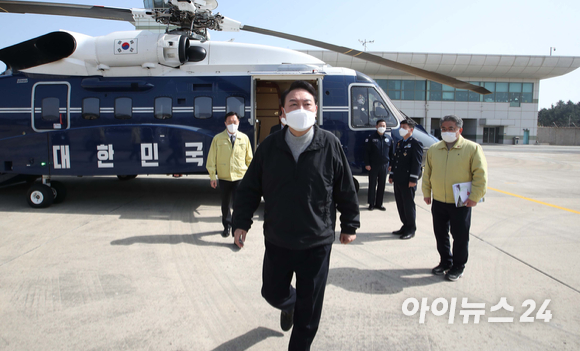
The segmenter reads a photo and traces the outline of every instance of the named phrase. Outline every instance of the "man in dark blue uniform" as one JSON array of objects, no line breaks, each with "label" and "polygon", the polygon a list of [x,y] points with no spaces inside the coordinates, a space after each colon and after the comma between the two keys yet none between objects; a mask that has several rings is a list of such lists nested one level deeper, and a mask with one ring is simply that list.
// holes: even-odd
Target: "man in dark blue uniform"
[{"label": "man in dark blue uniform", "polygon": [[421,142],[412,137],[416,123],[411,120],[403,120],[399,132],[402,138],[396,145],[388,183],[394,183],[394,191],[398,212],[403,225],[399,230],[391,232],[396,235],[400,235],[400,239],[409,239],[415,236],[416,226],[416,209],[414,199],[418,180],[421,176],[421,168],[423,152],[423,146]]},{"label": "man in dark blue uniform", "polygon": [[376,124],[377,131],[369,136],[365,141],[365,154],[364,158],[365,164],[365,168],[369,173],[368,201],[371,212],[375,208],[384,211],[386,210],[383,203],[384,192],[389,163],[393,156],[393,141],[390,136],[386,135],[386,124],[385,120],[379,119]]}]

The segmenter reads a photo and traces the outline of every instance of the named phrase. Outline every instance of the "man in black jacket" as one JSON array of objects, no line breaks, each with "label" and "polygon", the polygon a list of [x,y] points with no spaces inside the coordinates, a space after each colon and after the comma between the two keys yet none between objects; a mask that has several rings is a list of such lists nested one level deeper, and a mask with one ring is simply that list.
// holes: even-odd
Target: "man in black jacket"
[{"label": "man in black jacket", "polygon": [[[253,222],[252,217],[263,196],[265,204],[264,218],[265,253],[264,258],[262,295],[272,306],[281,310],[281,327],[285,332],[294,326],[290,340],[289,350],[309,350],[317,331],[320,319],[332,245],[335,239],[336,209],[341,212],[341,243],[348,244],[356,238],[356,230],[360,225],[358,201],[350,168],[339,141],[334,135],[314,125],[317,111],[316,91],[308,82],[296,81],[282,95],[287,125],[282,131],[267,138],[262,142],[243,180],[239,185],[233,214],[235,243],[241,248],[246,240],[246,235]],[[290,285],[295,273],[297,289]]]},{"label": "man in black jacket", "polygon": [[423,144],[412,136],[416,122],[412,120],[403,120],[401,124],[399,131],[400,136],[404,138],[396,144],[395,153],[390,172],[389,183],[394,183],[394,191],[398,212],[403,225],[400,229],[392,232],[394,235],[400,235],[400,239],[409,239],[415,236],[416,228],[416,208],[414,200],[418,180],[421,176],[421,170],[423,151]]},{"label": "man in black jacket", "polygon": [[385,120],[381,119],[376,122],[377,131],[370,135],[365,140],[365,153],[364,158],[365,164],[365,168],[369,173],[368,200],[369,210],[377,209],[387,211],[383,204],[384,194],[389,164],[393,156],[393,141],[390,136],[386,134],[386,124]]},{"label": "man in black jacket", "polygon": [[283,129],[286,124],[286,119],[284,115],[284,113],[282,113],[279,118],[279,124],[277,124],[271,127],[269,135],[274,133]]}]

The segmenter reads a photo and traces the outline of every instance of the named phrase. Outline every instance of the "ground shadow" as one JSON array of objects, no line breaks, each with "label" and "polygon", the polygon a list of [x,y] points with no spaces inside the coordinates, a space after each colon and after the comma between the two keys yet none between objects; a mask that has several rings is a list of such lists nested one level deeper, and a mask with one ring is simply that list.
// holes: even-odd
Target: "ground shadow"
[{"label": "ground shadow", "polygon": [[[200,233],[179,235],[180,234],[168,235],[158,235],[136,236],[126,238],[112,241],[110,244],[114,246],[129,246],[135,244],[164,244],[175,245],[183,243],[199,246],[212,246],[228,248],[234,251],[239,251],[238,247],[233,244],[233,237],[225,238],[221,236],[222,231],[221,231],[204,232]],[[224,242],[212,242],[203,240],[203,238],[208,236],[212,236],[224,240]]]},{"label": "ground shadow", "polygon": [[330,269],[328,277],[328,283],[352,292],[371,294],[394,294],[402,292],[405,288],[419,286],[424,286],[439,283],[443,281],[440,276],[434,276],[431,272],[431,268],[419,269],[403,269],[381,270],[359,269],[357,268],[345,267],[343,268],[334,268]]},{"label": "ground shadow", "polygon": [[283,333],[276,331],[263,327],[258,327],[248,332],[229,341],[228,341],[214,349],[211,351],[241,351],[246,350],[260,342],[270,337],[282,337],[285,335]]},{"label": "ground shadow", "polygon": [[[114,177],[56,177],[52,178],[64,184],[67,190],[67,196],[64,202],[41,209],[33,209],[27,204],[26,197],[29,185],[22,183],[11,186],[0,188],[0,211],[5,212],[70,214],[93,215],[117,215],[122,219],[131,219],[142,220],[146,219],[179,220],[186,223],[203,222],[221,224],[221,216],[205,217],[198,216],[200,207],[209,206],[219,209],[221,204],[219,189],[212,189],[208,178],[197,176],[177,178],[161,176],[142,176],[126,181],[121,181]],[[263,219],[263,210],[258,209],[257,214],[259,220]]]},{"label": "ground shadow", "polygon": [[[364,182],[359,176],[358,179],[360,184],[360,188],[357,194],[358,196],[359,203],[361,210],[368,208],[368,191],[369,193],[368,184],[368,176],[366,176]],[[383,202],[385,204],[395,202],[394,192],[394,188],[391,184],[387,183],[385,187]]]}]

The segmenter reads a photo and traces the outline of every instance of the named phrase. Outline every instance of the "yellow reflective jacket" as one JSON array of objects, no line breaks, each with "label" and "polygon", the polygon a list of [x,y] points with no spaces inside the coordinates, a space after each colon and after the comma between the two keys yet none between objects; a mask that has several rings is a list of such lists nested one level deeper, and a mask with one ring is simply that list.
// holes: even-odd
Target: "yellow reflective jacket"
[{"label": "yellow reflective jacket", "polygon": [[241,180],[246,172],[252,160],[253,156],[251,144],[249,138],[244,133],[237,131],[235,142],[233,148],[228,134],[227,129],[214,137],[208,154],[206,166],[211,180],[216,180],[216,173],[218,179],[229,181],[234,181]]},{"label": "yellow reflective jacket", "polygon": [[454,203],[454,197],[452,187],[453,184],[466,182],[472,182],[471,193],[469,197],[472,201],[479,202],[485,194],[487,189],[487,163],[481,146],[474,142],[467,140],[460,135],[458,139],[451,150],[448,150],[445,141],[441,141],[432,145],[427,151],[422,186],[424,197],[431,197],[431,192],[434,200],[446,203]]}]

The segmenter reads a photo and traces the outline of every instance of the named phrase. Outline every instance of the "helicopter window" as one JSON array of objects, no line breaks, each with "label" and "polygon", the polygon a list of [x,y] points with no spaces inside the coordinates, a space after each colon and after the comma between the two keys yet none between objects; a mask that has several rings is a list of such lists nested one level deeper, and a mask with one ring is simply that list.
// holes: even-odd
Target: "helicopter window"
[{"label": "helicopter window", "polygon": [[351,97],[352,95],[351,120],[351,125],[354,127],[359,127],[364,128],[369,127],[368,104],[368,87],[353,87]]},{"label": "helicopter window", "polygon": [[128,119],[132,118],[132,100],[131,98],[121,97],[122,98],[117,98],[115,101],[115,118],[120,119]]},{"label": "helicopter window", "polygon": [[356,128],[374,128],[378,120],[382,119],[386,121],[388,127],[394,127],[397,125],[397,121],[389,110],[379,94],[374,88],[370,88],[365,86],[366,87],[353,87],[351,93],[352,100],[351,109],[351,127]]},{"label": "helicopter window", "polygon": [[60,116],[59,113],[59,99],[54,97],[49,97],[51,98],[44,98],[42,101],[42,119],[49,121],[58,121]]},{"label": "helicopter window", "polygon": [[229,112],[236,112],[239,117],[242,118],[244,117],[245,107],[244,97],[228,97],[226,100],[226,111]]},{"label": "helicopter window", "polygon": [[196,97],[194,101],[194,115],[196,118],[203,119],[211,118],[212,116],[212,98],[210,97]]},{"label": "helicopter window", "polygon": [[85,98],[84,100],[83,98],[82,109],[82,117],[85,119],[91,120],[98,119],[100,115],[100,100],[97,98]]},{"label": "helicopter window", "polygon": [[172,118],[172,98],[168,97],[159,97],[155,99],[155,109],[154,114],[155,118],[160,119],[167,119]]}]

